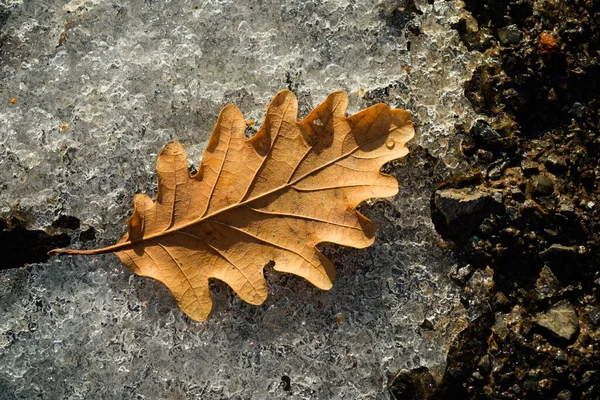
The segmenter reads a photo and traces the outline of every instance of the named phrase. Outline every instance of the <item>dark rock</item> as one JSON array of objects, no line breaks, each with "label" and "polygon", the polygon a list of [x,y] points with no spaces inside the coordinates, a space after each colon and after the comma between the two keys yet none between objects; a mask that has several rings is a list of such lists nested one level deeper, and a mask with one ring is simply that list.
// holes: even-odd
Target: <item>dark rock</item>
[{"label": "dark rock", "polygon": [[522,235],[520,230],[517,229],[513,227],[507,227],[499,232],[499,233],[502,237],[504,239],[510,242],[514,243],[518,242]]},{"label": "dark rock", "polygon": [[568,358],[567,354],[564,350],[560,349],[558,349],[556,354],[554,358],[555,361],[563,363],[567,363],[568,362]]},{"label": "dark rock", "polygon": [[593,370],[588,370],[590,371],[587,371],[583,374],[581,379],[580,382],[581,385],[587,385],[592,381],[593,381],[597,374],[597,371]]},{"label": "dark rock", "polygon": [[495,204],[497,206],[502,207],[503,205],[503,198],[504,200],[503,191],[500,189],[493,189],[491,193],[491,198]]},{"label": "dark rock", "polygon": [[559,199],[559,203],[556,211],[558,217],[560,217],[563,221],[568,223],[572,223],[576,217],[575,208],[571,200],[561,196]]},{"label": "dark rock", "polygon": [[588,389],[586,390],[582,393],[581,398],[583,400],[598,400],[600,397],[600,390],[599,385],[593,385]]},{"label": "dark rock", "polygon": [[512,385],[509,390],[514,393],[517,394],[521,393],[522,391],[520,386],[516,384]]},{"label": "dark rock", "polygon": [[567,164],[565,159],[555,154],[550,154],[545,161],[545,165],[548,170],[554,174],[557,175],[564,173],[567,169]]},{"label": "dark rock", "polygon": [[572,398],[572,393],[568,390],[564,389],[566,390],[562,390],[557,396],[557,400],[571,400]]},{"label": "dark rock", "polygon": [[487,150],[482,149],[478,149],[476,153],[477,154],[477,158],[480,160],[488,163],[493,161],[494,160],[494,156],[492,152]]},{"label": "dark rock", "polygon": [[433,395],[436,389],[436,382],[427,367],[420,367],[412,370],[402,370],[394,377],[392,382],[389,386],[389,389],[394,399],[422,399],[427,400]]},{"label": "dark rock", "polygon": [[448,275],[453,281],[462,286],[469,280],[474,270],[474,268],[469,264],[464,265],[454,264],[451,269]]},{"label": "dark rock", "polygon": [[600,307],[596,306],[587,306],[584,310],[582,315],[582,319],[583,325],[588,331],[591,336],[596,339],[600,339]]},{"label": "dark rock", "polygon": [[596,186],[596,173],[593,169],[584,170],[581,174],[580,180],[582,185],[588,193],[589,193],[593,192]]},{"label": "dark rock", "polygon": [[479,231],[482,233],[486,234],[490,234],[494,232],[495,228],[495,224],[494,223],[490,218],[486,218],[479,227]]},{"label": "dark rock", "polygon": [[489,179],[493,180],[497,180],[501,179],[504,166],[501,164],[494,164],[493,166],[489,168],[487,172]]},{"label": "dark rock", "polygon": [[537,388],[538,393],[543,396],[545,395],[547,396],[552,389],[554,382],[552,379],[542,379],[538,381]]},{"label": "dark rock", "polygon": [[491,366],[490,357],[487,353],[486,355],[482,356],[479,361],[477,365],[478,369],[485,374],[489,373],[491,370]]},{"label": "dark rock", "polygon": [[493,313],[487,312],[471,322],[468,327],[459,334],[457,340],[454,341],[448,353],[448,361],[444,375],[440,392],[444,394],[439,398],[457,399],[468,398],[466,391],[467,387],[466,384],[477,367],[482,354],[486,354],[490,338],[491,329],[494,319]]},{"label": "dark rock", "polygon": [[518,187],[514,187],[514,188],[509,189],[508,193],[510,197],[514,200],[518,202],[523,202],[525,199],[525,195]]},{"label": "dark rock", "polygon": [[538,163],[528,159],[524,159],[522,160],[521,161],[521,168],[525,174],[529,175],[540,172],[539,171],[539,165]]},{"label": "dark rock", "polygon": [[577,274],[577,271],[573,267],[573,265],[579,263],[582,258],[583,254],[580,254],[580,248],[577,246],[567,246],[559,244],[552,244],[552,245],[539,253],[540,258],[549,266],[552,268],[552,272],[557,276],[559,280],[565,283],[565,284],[570,281],[574,273]]},{"label": "dark rock", "polygon": [[579,327],[579,320],[574,308],[568,300],[562,300],[551,307],[550,309],[543,313],[538,315],[535,322],[540,327],[552,338],[558,340],[565,342],[572,342],[578,333]]},{"label": "dark rock", "polygon": [[496,292],[493,299],[493,304],[494,308],[499,310],[503,310],[507,309],[510,304],[510,302],[506,296],[501,292]]},{"label": "dark rock", "polygon": [[559,281],[548,266],[544,266],[536,283],[535,289],[537,293],[539,298],[542,299],[556,296],[561,287],[561,285]]},{"label": "dark rock", "polygon": [[469,237],[474,230],[477,229],[485,217],[490,213],[489,206],[492,200],[491,196],[487,193],[472,187],[458,189],[443,189],[435,192],[433,204],[437,212],[441,214],[442,218],[434,222],[439,232],[445,232],[451,239],[464,238]]},{"label": "dark rock", "polygon": [[579,250],[577,246],[567,246],[559,244],[552,244],[550,247],[544,250],[539,254],[541,258],[545,261],[550,262],[554,262],[571,259],[575,257],[579,254]]},{"label": "dark rock", "polygon": [[520,217],[520,212],[518,207],[510,205],[512,206],[506,206],[506,215],[512,220],[518,220]]},{"label": "dark rock", "polygon": [[486,121],[482,120],[478,120],[470,132],[476,144],[478,144],[482,149],[486,150],[493,151],[497,150],[501,143],[501,138],[500,134],[489,125]]},{"label": "dark rock", "polygon": [[502,28],[498,30],[498,36],[500,41],[502,45],[514,44],[520,42],[522,34],[516,25],[513,24]]},{"label": "dark rock", "polygon": [[585,111],[585,106],[582,104],[578,102],[574,102],[570,110],[570,112],[574,114],[579,117],[582,117]]},{"label": "dark rock", "polygon": [[530,392],[535,391],[537,387],[537,381],[536,381],[532,379],[529,379],[525,380],[523,385],[524,389]]},{"label": "dark rock", "polygon": [[465,286],[463,292],[463,302],[467,302],[469,304],[469,308],[468,312],[471,318],[480,315],[489,309],[489,298],[494,288],[494,272],[489,266],[484,269],[482,270],[476,270]]},{"label": "dark rock", "polygon": [[465,14],[454,27],[458,31],[463,42],[470,50],[475,49],[481,50],[483,48],[489,45],[493,36],[489,30],[485,27],[481,28],[478,26],[477,22],[473,16],[469,14]]},{"label": "dark rock", "polygon": [[532,176],[527,183],[527,187],[526,191],[529,196],[534,197],[542,197],[551,195],[554,191],[554,185],[551,179],[545,174],[540,173]]}]

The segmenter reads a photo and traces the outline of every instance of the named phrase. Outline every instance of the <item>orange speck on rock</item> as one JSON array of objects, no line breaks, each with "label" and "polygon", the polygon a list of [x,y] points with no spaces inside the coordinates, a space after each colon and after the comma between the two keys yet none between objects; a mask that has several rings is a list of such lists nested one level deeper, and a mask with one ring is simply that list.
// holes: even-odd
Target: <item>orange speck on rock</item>
[{"label": "orange speck on rock", "polygon": [[552,52],[558,49],[558,44],[556,40],[553,35],[549,32],[542,32],[540,35],[538,45],[538,50],[540,54],[547,54]]},{"label": "orange speck on rock", "polygon": [[62,125],[61,126],[61,130],[63,130],[63,131],[68,129],[68,125],[64,124]]},{"label": "orange speck on rock", "polygon": [[246,126],[250,127],[254,125],[255,124],[255,120],[253,119],[245,121],[246,125]]},{"label": "orange speck on rock", "polygon": [[12,104],[16,104],[17,102],[17,98],[15,97],[12,98],[8,101]]}]

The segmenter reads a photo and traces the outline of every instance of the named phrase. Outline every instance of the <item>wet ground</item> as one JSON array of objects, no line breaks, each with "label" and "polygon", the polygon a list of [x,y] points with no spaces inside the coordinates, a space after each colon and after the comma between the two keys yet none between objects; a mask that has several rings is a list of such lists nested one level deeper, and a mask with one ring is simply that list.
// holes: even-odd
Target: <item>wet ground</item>
[{"label": "wet ground", "polygon": [[551,399],[600,399],[600,305],[598,297],[600,286],[600,1],[467,1],[463,17],[456,26],[466,47],[484,52],[484,59],[465,88],[465,93],[482,119],[469,131],[456,127],[463,138],[463,152],[472,168],[472,173],[441,182],[431,198],[432,216],[437,229],[460,260],[451,273],[454,280],[463,287],[463,301],[472,319],[469,326],[453,343],[443,379],[436,379],[425,369],[403,371],[391,386],[392,398]]}]

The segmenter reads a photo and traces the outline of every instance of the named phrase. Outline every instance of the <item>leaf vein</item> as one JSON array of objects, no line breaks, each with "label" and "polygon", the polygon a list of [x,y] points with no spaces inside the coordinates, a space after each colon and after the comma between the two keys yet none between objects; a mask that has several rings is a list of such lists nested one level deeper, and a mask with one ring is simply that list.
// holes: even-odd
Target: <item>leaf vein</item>
[{"label": "leaf vein", "polygon": [[217,223],[221,225],[237,231],[247,235],[259,241],[280,249],[285,250],[283,251],[288,251],[297,255],[306,261],[311,265],[320,273],[324,276],[327,276],[325,272],[320,270],[320,269],[302,254],[292,249],[287,248],[281,245],[277,244],[256,236],[240,228],[232,226],[221,221],[211,220],[211,222]]}]

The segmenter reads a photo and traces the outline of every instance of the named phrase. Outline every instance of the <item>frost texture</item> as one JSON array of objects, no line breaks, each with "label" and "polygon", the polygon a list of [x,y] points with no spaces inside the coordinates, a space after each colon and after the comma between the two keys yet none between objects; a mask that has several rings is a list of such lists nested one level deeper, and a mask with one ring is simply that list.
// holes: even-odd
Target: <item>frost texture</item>
[{"label": "frost texture", "polygon": [[378,225],[378,240],[373,247],[359,251],[329,245],[324,249],[337,267],[338,277],[332,290],[324,293],[298,278],[266,271],[271,293],[263,307],[247,306],[222,284],[213,285],[215,308],[208,323],[189,322],[175,305],[169,292],[157,282],[135,277],[112,256],[55,259],[23,270],[0,271],[0,398],[32,398],[41,393],[48,398],[206,398],[301,398],[386,398],[385,385],[398,368],[428,367],[442,371],[449,342],[465,321],[456,290],[445,276],[452,261],[442,250],[428,213],[432,184],[461,165],[453,126],[458,122],[469,125],[474,116],[461,87],[478,61],[478,54],[468,53],[449,26],[460,11],[452,1],[416,2],[422,13],[410,21],[412,29],[390,23],[393,8],[386,2],[340,0],[277,2],[203,1],[182,5],[165,2],[107,2],[74,0],[61,6],[58,2],[0,2],[2,57],[0,61],[0,217],[18,211],[30,218],[30,228],[47,229],[59,215],[73,215],[97,230],[97,241],[85,243],[86,247],[113,243],[120,235],[135,192],[156,193],[155,154],[172,138],[183,143],[196,166],[221,106],[231,101],[260,126],[268,100],[278,91],[289,87],[297,93],[304,114],[337,88],[351,92],[351,113],[367,106],[361,88],[373,97],[391,84],[384,98],[390,106],[411,110],[418,128],[415,142],[441,161],[431,162],[417,152],[387,169],[400,180],[400,195],[363,206],[362,211]]}]

